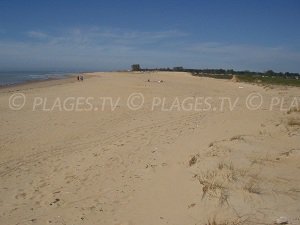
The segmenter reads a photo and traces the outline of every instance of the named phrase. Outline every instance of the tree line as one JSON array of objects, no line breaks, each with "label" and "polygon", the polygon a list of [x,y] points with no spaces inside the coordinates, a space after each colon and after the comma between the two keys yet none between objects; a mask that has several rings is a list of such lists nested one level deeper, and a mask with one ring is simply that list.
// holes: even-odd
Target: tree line
[{"label": "tree line", "polygon": [[135,71],[166,71],[185,72],[189,72],[196,76],[207,75],[227,75],[225,76],[239,75],[262,77],[264,76],[269,77],[278,77],[296,79],[300,79],[300,74],[298,73],[284,72],[276,72],[272,70],[268,70],[264,72],[257,72],[246,70],[241,71],[237,71],[232,69],[191,69],[185,68],[181,66],[170,68],[169,67],[165,68],[141,68],[139,64],[136,64],[132,65],[132,70]]}]

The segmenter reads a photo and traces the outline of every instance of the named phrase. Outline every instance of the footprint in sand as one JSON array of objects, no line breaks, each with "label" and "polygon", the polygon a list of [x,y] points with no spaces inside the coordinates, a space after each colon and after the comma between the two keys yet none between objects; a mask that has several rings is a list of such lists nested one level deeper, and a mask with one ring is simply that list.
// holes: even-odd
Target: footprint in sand
[{"label": "footprint in sand", "polygon": [[20,193],[15,196],[16,199],[26,199],[26,196],[27,194],[23,192],[24,193]]}]

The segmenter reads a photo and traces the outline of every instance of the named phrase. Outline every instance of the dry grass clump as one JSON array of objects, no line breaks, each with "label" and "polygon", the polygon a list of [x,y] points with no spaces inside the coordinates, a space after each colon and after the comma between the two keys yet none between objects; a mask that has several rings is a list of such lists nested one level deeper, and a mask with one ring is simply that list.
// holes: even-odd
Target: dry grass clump
[{"label": "dry grass clump", "polygon": [[243,189],[248,192],[254,194],[260,194],[262,193],[257,180],[256,179],[252,179],[244,185]]},{"label": "dry grass clump", "polygon": [[244,224],[246,220],[245,219],[243,220],[240,218],[229,220],[221,220],[217,221],[216,218],[212,218],[214,219],[209,219],[207,223],[204,225],[239,225]]},{"label": "dry grass clump", "polygon": [[291,126],[300,126],[300,119],[293,118],[289,118],[288,121],[288,125]]},{"label": "dry grass clump", "polygon": [[221,176],[222,174],[223,178],[225,178],[226,181],[230,182],[237,181],[238,179],[237,172],[234,167],[232,162],[227,163],[223,162],[220,162],[218,165],[218,169],[222,171]]},{"label": "dry grass clump", "polygon": [[244,135],[237,135],[232,137],[231,136],[230,141],[245,141],[244,137],[242,136]]},{"label": "dry grass clump", "polygon": [[246,193],[254,194],[259,195],[263,194],[262,190],[260,186],[261,178],[260,180],[259,172],[255,173],[251,172],[251,168],[235,168],[232,162],[226,162],[222,161],[217,164],[215,168],[199,174],[195,176],[198,180],[202,187],[202,199],[206,198],[211,199],[213,198],[218,200],[221,207],[225,204],[230,205],[229,201],[231,193],[242,190]]},{"label": "dry grass clump", "polygon": [[221,192],[219,199],[219,203],[222,207],[225,203],[228,205],[229,205],[229,201],[228,203],[229,197],[229,193],[227,189],[222,189]]},{"label": "dry grass clump", "polygon": [[230,163],[221,162],[218,164],[218,169],[220,170],[227,169],[233,171],[234,171],[234,167],[231,161]]},{"label": "dry grass clump", "polygon": [[257,164],[260,165],[266,165],[268,163],[276,163],[277,161],[274,156],[267,154],[264,156],[258,156],[254,158],[250,159],[251,165]]},{"label": "dry grass clump", "polygon": [[207,195],[211,196],[212,197],[220,197],[221,195],[222,190],[226,188],[225,187],[218,179],[218,173],[217,175],[216,171],[207,171],[206,173],[198,176],[199,183],[203,186],[202,191],[203,189],[203,193],[202,198],[203,198]]},{"label": "dry grass clump", "polygon": [[249,169],[247,168],[240,168],[242,169],[238,169],[237,171],[240,177],[244,177],[248,175],[249,171]]},{"label": "dry grass clump", "polygon": [[296,112],[300,113],[300,108],[294,107],[290,109],[287,111],[287,114],[290,114],[295,112],[298,113]]},{"label": "dry grass clump", "polygon": [[189,166],[190,166],[194,165],[197,161],[197,157],[195,156],[193,156],[189,161]]},{"label": "dry grass clump", "polygon": [[206,196],[217,198],[218,198],[220,205],[222,205],[225,203],[230,204],[228,203],[229,195],[229,184],[237,180],[237,174],[232,163],[230,162],[231,163],[220,162],[215,170],[210,170],[205,173],[201,174],[197,176],[200,184],[202,185],[202,189],[203,193],[202,195],[202,199]]}]

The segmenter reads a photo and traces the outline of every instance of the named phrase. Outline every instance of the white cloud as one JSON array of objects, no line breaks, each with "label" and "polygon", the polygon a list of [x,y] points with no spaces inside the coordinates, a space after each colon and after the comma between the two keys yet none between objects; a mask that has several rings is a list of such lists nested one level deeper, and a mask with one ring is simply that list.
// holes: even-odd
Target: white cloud
[{"label": "white cloud", "polygon": [[28,37],[32,38],[43,39],[50,37],[46,34],[46,33],[38,31],[28,31],[27,33]]},{"label": "white cloud", "polygon": [[138,45],[156,43],[161,41],[165,41],[169,39],[177,38],[187,36],[188,34],[176,30],[156,31],[152,32],[132,31],[128,30],[103,28],[94,27],[87,29],[81,29],[77,28],[65,30],[58,35],[52,35],[48,41],[53,43],[62,44],[68,43],[72,42],[81,45],[93,45],[106,44],[108,41],[110,44],[131,45]]}]

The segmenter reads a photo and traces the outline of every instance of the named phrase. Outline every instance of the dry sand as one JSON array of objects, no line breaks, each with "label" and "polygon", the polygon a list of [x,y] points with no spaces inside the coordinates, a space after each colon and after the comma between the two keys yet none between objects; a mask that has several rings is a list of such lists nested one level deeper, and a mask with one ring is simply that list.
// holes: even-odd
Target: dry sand
[{"label": "dry sand", "polygon": [[[276,219],[282,216],[287,217],[290,224],[300,224],[300,112],[285,112],[276,106],[273,110],[269,110],[271,99],[277,97],[286,99],[283,106],[288,108],[294,97],[300,98],[300,88],[274,87],[269,88],[224,80],[194,77],[185,73],[127,73],[97,73],[82,82],[66,81],[55,82],[50,85],[30,84],[12,89],[2,89],[0,95],[0,154],[0,225],[55,224],[153,225],[166,224],[175,225],[234,224],[273,224]],[[174,98],[212,97],[212,102],[217,106],[215,110],[202,111],[188,110],[169,110],[156,107],[152,110],[152,101],[154,97],[166,98],[167,106],[172,106]],[[93,97],[93,107],[99,110],[78,111],[74,110],[65,111],[56,106],[52,112],[48,111],[57,98],[64,99],[71,97]],[[20,111],[11,110],[8,106],[9,96],[19,92],[25,93],[27,103]],[[265,103],[257,110],[248,110],[245,104],[248,95],[259,91]],[[126,100],[133,93],[142,93],[145,99],[142,109],[132,110],[128,108]],[[232,112],[227,109],[221,112],[218,97],[241,98]],[[112,97],[114,102],[119,96],[122,100],[116,104],[115,111],[103,106],[97,97]],[[40,107],[33,110],[33,100],[36,96],[47,100],[44,108]],[[154,82],[162,79],[163,83]],[[134,103],[140,102],[136,98]],[[149,79],[153,82],[145,82]]]}]

